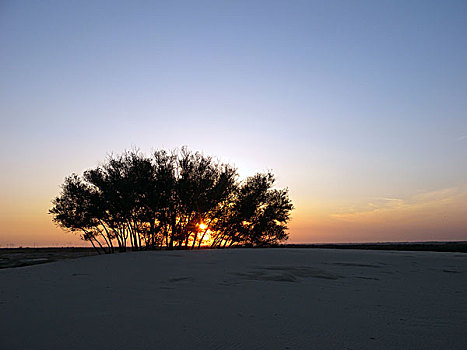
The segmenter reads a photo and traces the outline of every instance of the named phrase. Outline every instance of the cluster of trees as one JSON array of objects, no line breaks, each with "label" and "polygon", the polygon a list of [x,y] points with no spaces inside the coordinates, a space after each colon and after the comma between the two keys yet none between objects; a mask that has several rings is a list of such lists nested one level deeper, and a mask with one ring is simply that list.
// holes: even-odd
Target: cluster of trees
[{"label": "cluster of trees", "polygon": [[235,245],[251,245],[258,246],[275,244],[288,238],[287,225],[293,206],[289,198],[287,189],[274,189],[274,176],[270,173],[259,173],[239,182],[236,169],[230,165],[222,163],[208,156],[183,148],[179,151],[157,150],[149,157],[137,151],[127,151],[120,155],[110,156],[102,165],[84,172],[82,176],[74,174],[67,177],[61,187],[61,193],[52,202],[53,206],[48,212],[53,215],[53,221],[63,228],[81,233],[81,238],[91,243],[96,249],[110,253],[116,250],[125,251],[129,245],[133,250],[167,248],[229,247]]}]

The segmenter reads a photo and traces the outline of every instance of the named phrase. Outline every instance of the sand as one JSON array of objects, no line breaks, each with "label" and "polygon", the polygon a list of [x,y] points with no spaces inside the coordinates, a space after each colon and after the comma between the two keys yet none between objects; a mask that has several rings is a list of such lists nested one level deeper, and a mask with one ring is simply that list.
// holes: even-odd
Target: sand
[{"label": "sand", "polygon": [[45,263],[67,259],[71,259],[86,256],[95,255],[99,254],[92,248],[11,248],[0,248],[0,269],[6,268],[27,266]]},{"label": "sand", "polygon": [[467,254],[458,253],[298,249],[233,249],[226,250],[139,252],[65,260],[47,264],[0,270],[0,345],[2,349],[113,349],[437,349],[467,349]]}]

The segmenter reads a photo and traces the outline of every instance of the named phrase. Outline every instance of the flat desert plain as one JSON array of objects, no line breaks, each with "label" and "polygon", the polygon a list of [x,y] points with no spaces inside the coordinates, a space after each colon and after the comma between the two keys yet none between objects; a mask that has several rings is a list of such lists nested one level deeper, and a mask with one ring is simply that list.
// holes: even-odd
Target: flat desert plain
[{"label": "flat desert plain", "polygon": [[0,270],[0,345],[2,349],[84,349],[305,349],[467,349],[467,254],[459,253],[302,249],[274,249],[247,249],[138,252],[81,258],[38,265]]}]

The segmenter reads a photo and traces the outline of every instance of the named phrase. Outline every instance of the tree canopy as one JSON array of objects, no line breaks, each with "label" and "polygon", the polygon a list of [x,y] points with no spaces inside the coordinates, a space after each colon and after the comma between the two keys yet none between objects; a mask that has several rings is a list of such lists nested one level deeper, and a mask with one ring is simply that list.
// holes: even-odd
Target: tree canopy
[{"label": "tree canopy", "polygon": [[179,151],[157,150],[149,157],[138,151],[127,151],[119,155],[109,156],[103,164],[85,171],[81,177],[74,173],[64,179],[60,194],[52,202],[53,206],[49,211],[55,223],[65,229],[80,233],[82,239],[90,242],[95,248],[106,252],[125,251],[129,245],[133,250],[163,248],[198,248],[205,246],[216,248],[238,245],[264,246],[278,243],[288,238],[287,226],[293,206],[286,189],[274,189],[275,178],[271,172],[257,174],[241,181],[235,168],[208,156],[183,148]]}]

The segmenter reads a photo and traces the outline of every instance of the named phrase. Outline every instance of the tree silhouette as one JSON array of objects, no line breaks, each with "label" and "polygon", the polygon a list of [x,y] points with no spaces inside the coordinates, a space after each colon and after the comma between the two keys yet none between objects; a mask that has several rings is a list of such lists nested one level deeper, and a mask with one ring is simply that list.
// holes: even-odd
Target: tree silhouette
[{"label": "tree silhouette", "polygon": [[159,150],[148,157],[137,151],[127,151],[120,155],[109,157],[102,165],[84,172],[83,177],[73,174],[65,179],[60,195],[52,201],[53,206],[48,212],[53,215],[53,221],[62,227],[71,231],[80,231],[82,239],[88,241],[97,249],[110,253],[117,248],[124,252],[129,244],[132,250],[162,248],[172,248],[229,247],[235,245],[246,245],[261,246],[275,244],[288,238],[287,226],[293,206],[289,198],[287,189],[273,189],[274,177],[272,173],[258,174],[239,182],[236,169],[230,165],[222,163],[198,152],[193,153],[184,147],[179,152]]}]

